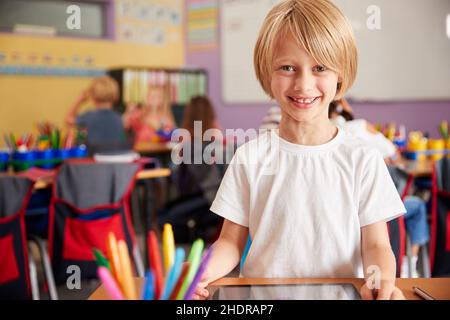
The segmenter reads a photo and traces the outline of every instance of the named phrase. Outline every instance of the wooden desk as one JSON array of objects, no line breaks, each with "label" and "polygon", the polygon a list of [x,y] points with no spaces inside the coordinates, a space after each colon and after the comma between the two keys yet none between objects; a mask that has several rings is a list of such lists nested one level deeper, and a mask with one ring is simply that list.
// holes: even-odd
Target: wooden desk
[{"label": "wooden desk", "polygon": [[[148,179],[165,177],[170,176],[171,172],[171,170],[167,168],[155,168],[157,169],[153,169],[143,170],[139,171],[137,175],[137,179],[140,180]],[[50,175],[44,177],[37,180],[34,186],[34,189],[42,189],[50,187],[53,182],[54,174],[48,174]]]},{"label": "wooden desk", "polygon": [[169,143],[164,143],[146,142],[142,142],[137,144],[133,147],[134,151],[140,154],[151,154],[153,155],[158,154],[162,154],[171,153],[173,146]]},{"label": "wooden desk", "polygon": [[[397,279],[396,284],[402,291],[407,300],[423,300],[414,293],[412,287],[416,286],[424,290],[438,300],[450,300],[450,278],[418,278],[414,279]],[[364,283],[363,279],[348,278],[334,279],[302,279],[288,278],[284,279],[250,278],[222,278],[212,283],[211,286],[244,285],[282,284],[305,283],[351,283],[359,290]],[[89,297],[89,300],[108,300],[109,296],[102,285]],[[136,287],[140,289],[143,283],[143,278],[136,278]]]},{"label": "wooden desk", "polygon": [[431,178],[432,174],[433,166],[434,161],[429,159],[423,160],[424,161],[415,160],[417,161],[409,160],[404,160],[402,159],[398,166],[402,169],[404,170],[414,178]]}]

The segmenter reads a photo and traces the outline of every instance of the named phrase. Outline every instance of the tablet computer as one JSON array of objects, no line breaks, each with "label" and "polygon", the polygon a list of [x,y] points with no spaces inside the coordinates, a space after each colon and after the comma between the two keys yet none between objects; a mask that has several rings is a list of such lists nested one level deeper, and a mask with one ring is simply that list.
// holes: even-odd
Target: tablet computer
[{"label": "tablet computer", "polygon": [[361,296],[352,283],[327,283],[323,284],[317,283],[305,283],[303,284],[261,285],[243,285],[221,286],[213,286],[209,287],[211,300],[360,300]]}]

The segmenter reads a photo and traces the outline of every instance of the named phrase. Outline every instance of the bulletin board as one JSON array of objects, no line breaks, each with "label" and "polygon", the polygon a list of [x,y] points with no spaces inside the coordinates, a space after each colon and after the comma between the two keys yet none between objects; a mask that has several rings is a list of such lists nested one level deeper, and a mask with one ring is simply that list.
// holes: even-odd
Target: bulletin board
[{"label": "bulletin board", "polygon": [[[367,24],[369,6],[374,4],[373,0],[333,0],[349,19],[354,29],[359,52],[358,73],[355,83],[348,95],[357,100],[385,101],[432,100],[450,100],[450,35],[447,37],[446,26],[447,17],[450,13],[450,1],[446,0],[425,1],[421,0],[377,0],[376,4],[380,9],[381,29],[368,29]],[[261,24],[266,14],[278,0],[223,0],[221,4],[221,43],[222,91],[224,101],[228,103],[254,103],[265,102],[269,100],[260,87],[254,74],[253,59],[253,51]]]},{"label": "bulletin board", "polygon": [[165,46],[170,43],[183,42],[182,31],[183,9],[183,0],[115,0],[116,24],[116,39],[119,41],[161,46]]}]

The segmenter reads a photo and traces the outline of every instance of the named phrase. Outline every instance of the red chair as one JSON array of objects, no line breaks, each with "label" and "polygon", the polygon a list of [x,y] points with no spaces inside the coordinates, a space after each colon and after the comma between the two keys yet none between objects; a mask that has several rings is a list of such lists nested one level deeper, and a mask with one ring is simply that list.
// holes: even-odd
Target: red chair
[{"label": "red chair", "polygon": [[0,263],[0,299],[35,299],[39,298],[37,283],[36,268],[34,262],[29,255],[25,227],[25,211],[31,195],[33,187],[33,182],[26,178],[10,176],[0,176],[0,250],[1,254]]},{"label": "red chair", "polygon": [[433,167],[432,180],[432,209],[430,263],[432,277],[446,277],[450,276],[450,158],[444,158],[435,162]]},{"label": "red chair", "polygon": [[[397,267],[397,271],[396,273],[397,277],[400,277],[402,264],[406,246],[406,229],[403,215],[397,218],[388,222],[388,228],[391,245],[393,251],[396,259]],[[407,173],[397,167],[392,166],[388,166],[388,170],[393,181],[403,201],[407,195],[412,184],[413,180]]]},{"label": "red chair", "polygon": [[56,278],[58,282],[65,282],[70,274],[67,274],[69,266],[79,266],[82,279],[97,278],[97,266],[92,251],[93,247],[99,249],[106,255],[106,240],[109,232],[113,232],[118,240],[125,240],[128,246],[129,251],[133,256],[138,275],[143,276],[143,264],[131,222],[130,205],[130,196],[135,183],[136,174],[140,169],[140,163],[98,163],[87,160],[73,160],[64,163],[58,171],[53,186],[49,220],[49,252]]}]

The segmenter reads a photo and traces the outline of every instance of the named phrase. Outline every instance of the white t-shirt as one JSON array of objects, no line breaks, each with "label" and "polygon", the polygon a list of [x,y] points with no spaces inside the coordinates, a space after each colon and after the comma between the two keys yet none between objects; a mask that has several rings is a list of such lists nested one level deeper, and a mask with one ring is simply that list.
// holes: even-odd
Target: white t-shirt
[{"label": "white t-shirt", "polygon": [[271,130],[238,148],[225,174],[211,208],[213,212],[235,223],[248,227],[252,243],[240,275],[247,277],[363,277],[361,250],[361,227],[380,221],[387,221],[399,216],[406,211],[380,153],[339,129],[336,137],[326,144],[315,146],[306,146],[291,143],[279,137],[277,130]]}]

